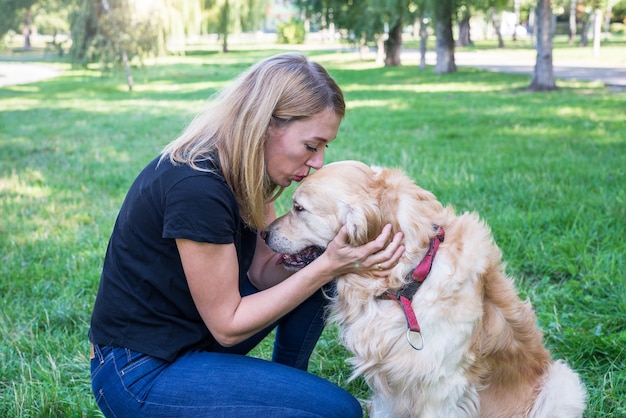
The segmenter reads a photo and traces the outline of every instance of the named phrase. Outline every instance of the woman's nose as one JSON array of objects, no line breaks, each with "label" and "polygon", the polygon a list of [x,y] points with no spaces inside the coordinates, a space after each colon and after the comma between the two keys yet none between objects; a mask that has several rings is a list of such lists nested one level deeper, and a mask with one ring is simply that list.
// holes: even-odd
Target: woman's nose
[{"label": "woman's nose", "polygon": [[316,152],[314,156],[307,161],[307,165],[315,169],[316,170],[320,169],[323,165],[324,159],[324,151],[320,151],[322,152]]}]

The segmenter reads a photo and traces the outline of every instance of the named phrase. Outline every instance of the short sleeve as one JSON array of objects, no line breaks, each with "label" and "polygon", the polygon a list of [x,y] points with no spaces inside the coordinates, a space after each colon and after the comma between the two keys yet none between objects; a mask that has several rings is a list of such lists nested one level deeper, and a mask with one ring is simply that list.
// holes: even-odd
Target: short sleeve
[{"label": "short sleeve", "polygon": [[209,173],[201,173],[197,175],[185,178],[173,185],[165,195],[163,226],[163,238],[182,239],[219,244],[228,244],[233,243],[239,217],[238,207],[233,193],[223,181]]}]

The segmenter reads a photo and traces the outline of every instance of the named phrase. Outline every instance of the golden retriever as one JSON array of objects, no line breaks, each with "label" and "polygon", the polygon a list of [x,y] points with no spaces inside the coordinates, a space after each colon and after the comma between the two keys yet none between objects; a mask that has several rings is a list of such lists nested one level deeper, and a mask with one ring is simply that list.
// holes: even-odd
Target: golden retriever
[{"label": "golden retriever", "polygon": [[[281,260],[287,268],[300,269],[319,255],[343,225],[347,225],[350,244],[361,245],[377,237],[385,224],[391,223],[394,231],[403,231],[406,252],[386,280],[368,274],[349,274],[336,279],[336,294],[331,295],[330,319],[338,324],[342,342],[354,357],[348,360],[354,368],[353,377],[363,375],[373,393],[369,408],[371,417],[581,417],[586,406],[586,392],[578,376],[564,362],[553,360],[544,345],[530,303],[521,301],[511,279],[505,273],[500,250],[495,243],[489,227],[474,213],[455,214],[454,210],[439,203],[433,194],[419,187],[401,171],[368,166],[355,160],[330,164],[313,173],[294,192],[292,209],[267,227],[266,241],[270,248],[283,255]],[[418,264],[423,271],[411,277]]]}]

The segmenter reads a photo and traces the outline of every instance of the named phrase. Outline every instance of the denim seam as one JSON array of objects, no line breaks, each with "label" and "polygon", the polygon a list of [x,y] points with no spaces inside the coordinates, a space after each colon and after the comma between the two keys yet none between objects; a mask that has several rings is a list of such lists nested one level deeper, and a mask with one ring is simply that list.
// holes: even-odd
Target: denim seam
[{"label": "denim seam", "polygon": [[[128,368],[122,368],[118,367],[118,363],[116,358],[113,354],[112,359],[115,370],[120,382],[120,384],[124,391],[135,401],[140,404],[146,403],[135,396],[135,394],[129,389],[124,381],[123,377],[125,372],[124,372]],[[129,354],[127,349],[125,349],[126,354]]]},{"label": "denim seam", "polygon": [[104,403],[106,405],[108,412],[114,416],[116,418],[117,416],[110,406],[106,397],[103,390],[101,389],[100,388],[98,395],[99,395],[97,399],[96,400],[97,404],[100,405],[100,403]]},{"label": "denim seam", "polygon": [[120,369],[120,374],[123,376],[128,373],[150,361],[153,359],[151,356],[145,355],[139,360],[132,362],[132,355],[129,349],[125,349],[127,354],[127,358],[128,364],[124,367]]}]

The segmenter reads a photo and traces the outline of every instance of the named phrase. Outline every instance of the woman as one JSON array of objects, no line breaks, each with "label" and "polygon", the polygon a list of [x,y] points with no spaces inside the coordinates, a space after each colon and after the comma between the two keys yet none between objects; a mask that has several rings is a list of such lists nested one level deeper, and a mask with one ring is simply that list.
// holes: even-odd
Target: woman
[{"label": "woman", "polygon": [[[361,416],[360,404],[351,395],[331,383],[306,372],[309,357],[323,328],[324,297],[321,289],[336,276],[361,269],[383,277],[402,255],[401,234],[392,237],[388,226],[377,239],[361,247],[349,247],[343,229],[319,258],[296,273],[286,271],[258,234],[276,216],[272,202],[292,181],[301,181],[313,169],[322,167],[325,147],[335,138],[346,108],[342,92],[323,67],[298,54],[283,54],[268,58],[249,69],[212,101],[212,106],[196,118],[185,131],[139,174],[125,198],[110,238],[90,327],[92,386],[99,406],[106,416],[124,417],[283,416]],[[272,362],[244,356],[273,329],[277,328]]]}]

